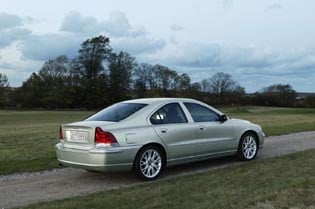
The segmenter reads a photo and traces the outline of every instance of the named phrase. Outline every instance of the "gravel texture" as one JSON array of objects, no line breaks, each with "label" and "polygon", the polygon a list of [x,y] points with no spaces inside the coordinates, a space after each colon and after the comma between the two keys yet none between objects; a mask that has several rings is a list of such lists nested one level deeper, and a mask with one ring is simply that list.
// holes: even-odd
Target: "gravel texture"
[{"label": "gravel texture", "polygon": [[[37,202],[53,200],[91,193],[102,190],[106,190],[138,184],[143,182],[136,179],[132,173],[94,173],[79,169],[69,168],[64,168],[47,171],[27,173],[22,173],[0,176],[0,209],[26,205]],[[294,152],[315,148],[315,131],[311,132],[304,132],[272,137],[267,137],[263,149],[260,149],[256,159],[263,159],[288,154]],[[241,163],[232,158],[222,158],[224,159],[209,160],[201,162],[167,168],[161,176],[161,180],[210,170],[239,164]]]}]

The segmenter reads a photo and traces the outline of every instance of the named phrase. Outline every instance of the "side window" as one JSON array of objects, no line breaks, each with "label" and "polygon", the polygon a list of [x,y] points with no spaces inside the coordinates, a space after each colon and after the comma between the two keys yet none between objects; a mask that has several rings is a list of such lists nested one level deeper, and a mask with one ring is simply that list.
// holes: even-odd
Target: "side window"
[{"label": "side window", "polygon": [[187,120],[185,115],[183,111],[178,103],[171,103],[164,106],[157,111],[151,116],[150,121],[153,124],[163,124],[182,123],[187,123]]},{"label": "side window", "polygon": [[214,121],[218,121],[219,119],[219,115],[210,109],[201,105],[193,103],[184,103],[184,104],[190,113],[195,123],[196,122],[203,122]]}]

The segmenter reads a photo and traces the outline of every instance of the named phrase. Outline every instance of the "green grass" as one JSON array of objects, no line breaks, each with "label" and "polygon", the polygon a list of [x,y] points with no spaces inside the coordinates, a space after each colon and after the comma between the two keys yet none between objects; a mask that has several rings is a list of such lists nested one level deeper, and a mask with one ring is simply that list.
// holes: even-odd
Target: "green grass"
[{"label": "green grass", "polygon": [[260,107],[246,106],[244,107],[231,107],[219,108],[221,111],[234,118],[238,118],[245,119],[258,124],[261,125],[265,133],[269,136],[279,135],[297,132],[306,131],[310,131],[315,130],[315,109],[299,108],[287,108],[265,107]]},{"label": "green grass", "polygon": [[0,175],[16,172],[27,171],[34,171],[54,168],[58,166],[54,150],[54,146],[57,142],[58,136],[58,131],[60,124],[79,120],[90,114],[90,112],[66,111],[0,111]]},{"label": "green grass", "polygon": [[[59,125],[61,124],[80,120],[91,114],[91,112],[77,111],[0,111],[0,175],[25,171],[35,171],[54,168],[58,166],[55,155],[54,146],[57,142]],[[267,135],[277,135],[295,132],[304,131],[315,130],[315,109],[280,108],[268,107],[253,107],[238,107],[220,108],[220,110],[232,117],[246,119],[261,125]]]},{"label": "green grass", "polygon": [[266,160],[254,161],[223,169],[214,170],[203,173],[178,178],[147,183],[126,188],[116,189],[73,198],[50,202],[31,205],[22,208],[24,209],[39,208],[46,209],[81,209],[88,208],[99,209],[104,208],[108,209],[115,208],[125,209],[130,208],[175,208],[210,208],[218,209],[223,208],[234,209],[245,208],[273,209],[286,208],[303,208],[308,209],[315,208],[315,149]]}]

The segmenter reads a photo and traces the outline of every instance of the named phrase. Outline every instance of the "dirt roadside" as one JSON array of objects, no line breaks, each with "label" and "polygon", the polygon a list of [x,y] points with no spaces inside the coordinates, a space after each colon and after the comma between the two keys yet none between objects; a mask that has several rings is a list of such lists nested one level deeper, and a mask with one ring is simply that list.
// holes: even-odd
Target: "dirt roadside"
[{"label": "dirt roadside", "polygon": [[[49,171],[15,174],[4,176],[0,176],[0,208],[8,208],[25,205],[36,202],[60,199],[94,192],[102,190],[107,190],[115,188],[124,187],[142,182],[134,177],[132,173],[91,173],[80,169],[66,168]],[[264,159],[287,154],[294,152],[315,148],[315,131],[311,132],[304,132],[272,137],[267,137],[263,149],[260,150],[257,157],[259,159]],[[215,160],[210,160],[197,163],[178,166],[166,169],[160,179],[164,179],[173,178],[177,176],[188,175],[193,173],[202,172],[209,170],[238,164],[239,162],[230,158]]]}]

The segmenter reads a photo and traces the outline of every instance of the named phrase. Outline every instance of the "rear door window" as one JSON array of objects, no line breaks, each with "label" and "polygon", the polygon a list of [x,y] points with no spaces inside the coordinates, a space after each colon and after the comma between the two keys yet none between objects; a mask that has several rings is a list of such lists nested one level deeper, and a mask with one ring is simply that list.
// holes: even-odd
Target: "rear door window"
[{"label": "rear door window", "polygon": [[187,123],[187,119],[182,109],[178,103],[171,103],[164,106],[154,113],[150,118],[150,122],[153,124],[166,124],[183,123]]}]

